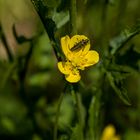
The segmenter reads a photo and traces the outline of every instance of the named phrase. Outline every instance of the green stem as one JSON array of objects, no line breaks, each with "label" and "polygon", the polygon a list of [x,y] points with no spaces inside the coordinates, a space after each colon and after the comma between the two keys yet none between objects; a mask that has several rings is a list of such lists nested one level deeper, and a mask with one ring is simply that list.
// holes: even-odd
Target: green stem
[{"label": "green stem", "polygon": [[57,109],[56,114],[55,123],[53,136],[54,140],[57,140],[57,135],[58,123],[60,112],[61,104],[63,99],[64,93],[62,92],[59,98]]},{"label": "green stem", "polygon": [[[79,126],[79,135],[80,133],[79,139],[82,140],[84,139],[83,132],[84,123],[84,119],[81,117],[83,117],[82,110],[82,104],[80,94],[77,92],[76,91],[78,90],[74,89],[74,85],[72,85],[72,94],[74,94],[76,98],[77,114]],[[75,35],[76,33],[77,35],[77,23],[76,25],[77,17],[77,13],[76,4],[76,0],[71,0],[70,3],[70,24],[71,36]]]},{"label": "green stem", "polygon": [[95,111],[94,115],[95,121],[94,134],[94,139],[97,140],[99,139],[100,131],[100,129],[101,125],[100,127],[101,122],[100,124],[101,118],[100,114],[101,116],[100,112],[101,106],[101,96],[102,92],[100,89],[96,96],[95,105]]},{"label": "green stem", "polygon": [[79,127],[78,131],[78,135],[79,133],[78,138],[80,140],[84,140],[83,131],[85,120],[84,121],[83,111],[83,107],[80,94],[77,90],[78,90],[77,87],[79,85],[75,84],[77,85],[71,85],[71,93],[75,100],[74,101],[74,102],[76,105],[78,122],[79,126],[78,129]]},{"label": "green stem", "polygon": [[77,110],[77,115],[80,127],[79,129],[80,135],[79,139],[82,140],[84,140],[83,132],[84,124],[84,119],[82,118],[83,116],[82,112],[82,108],[81,97],[79,93],[77,92],[78,93],[74,93],[76,94],[76,98]]},{"label": "green stem", "polygon": [[101,67],[100,74],[101,72],[101,78],[100,76],[99,83],[100,83],[97,89],[98,89],[95,96],[96,96],[95,105],[95,111],[94,115],[95,121],[94,134],[95,134],[94,136],[95,140],[99,140],[101,132],[101,128],[103,123],[103,119],[104,119],[101,113],[101,106],[102,100],[102,96],[105,91],[104,92],[105,86],[104,88],[105,79],[106,75],[105,74],[104,68]]},{"label": "green stem", "polygon": [[55,35],[56,25],[54,21],[48,17],[47,12],[48,14],[48,7],[43,4],[43,0],[31,0],[32,4],[34,5],[35,9],[37,12],[43,24],[48,36],[50,40],[50,42],[54,51],[56,57],[58,61],[61,61],[61,57],[60,53],[61,54],[58,49],[58,46],[56,42]]},{"label": "green stem", "polygon": [[76,4],[76,0],[71,0],[70,3],[70,25],[71,35],[73,35],[77,34],[77,24],[76,26],[77,16]]},{"label": "green stem", "polygon": [[96,103],[95,105],[96,101],[96,97],[94,95],[91,100],[88,112],[89,114],[88,124],[89,128],[89,137],[94,140],[95,140],[95,107]]}]

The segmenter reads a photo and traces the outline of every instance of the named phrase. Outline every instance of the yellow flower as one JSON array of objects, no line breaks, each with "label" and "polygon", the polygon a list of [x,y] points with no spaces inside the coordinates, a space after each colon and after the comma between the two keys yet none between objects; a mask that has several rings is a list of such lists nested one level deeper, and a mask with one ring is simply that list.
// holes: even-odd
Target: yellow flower
[{"label": "yellow flower", "polygon": [[65,36],[61,38],[61,44],[62,50],[65,56],[65,61],[62,61],[58,62],[58,69],[59,69],[61,73],[65,74],[65,77],[68,82],[74,83],[78,82],[81,78],[79,70],[84,70],[86,66],[87,67],[96,64],[99,60],[99,54],[95,51],[93,50],[89,51],[90,47],[90,42],[88,38],[86,36],[82,35],[74,35],[71,39],[69,36]]},{"label": "yellow flower", "polygon": [[116,131],[113,125],[109,125],[106,127],[105,128],[102,135],[101,140],[120,140],[120,137],[114,133],[116,133]]}]

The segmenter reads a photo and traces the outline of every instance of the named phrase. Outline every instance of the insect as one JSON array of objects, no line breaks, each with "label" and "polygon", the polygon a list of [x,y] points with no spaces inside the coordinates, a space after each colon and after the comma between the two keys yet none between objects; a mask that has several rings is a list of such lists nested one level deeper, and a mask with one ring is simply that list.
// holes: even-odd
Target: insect
[{"label": "insect", "polygon": [[85,47],[89,42],[89,39],[82,39],[81,41],[77,43],[69,50],[74,51],[75,51]]}]

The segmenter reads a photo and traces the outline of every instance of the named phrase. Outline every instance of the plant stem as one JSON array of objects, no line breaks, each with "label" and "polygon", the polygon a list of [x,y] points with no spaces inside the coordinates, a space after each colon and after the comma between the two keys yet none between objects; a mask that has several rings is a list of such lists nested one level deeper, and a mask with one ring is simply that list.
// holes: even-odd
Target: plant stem
[{"label": "plant stem", "polygon": [[78,127],[79,125],[78,130],[78,135],[79,133],[78,138],[80,140],[84,140],[83,131],[84,126],[85,122],[84,118],[85,118],[84,114],[83,113],[83,107],[81,99],[81,96],[79,92],[78,91],[77,86],[79,85],[75,84],[77,85],[71,85],[71,93],[73,96],[75,100],[74,99],[74,104],[76,104],[76,108],[77,114],[76,113],[78,120]]},{"label": "plant stem", "polygon": [[53,136],[54,140],[57,140],[57,135],[58,123],[60,112],[61,104],[63,99],[64,93],[62,92],[59,98],[59,101],[58,102],[56,114],[55,123]]},{"label": "plant stem", "polygon": [[101,122],[100,124],[101,118],[100,114],[101,116],[100,112],[101,106],[101,98],[102,90],[99,90],[97,93],[95,103],[95,110],[94,115],[95,121],[94,134],[94,139],[97,140],[99,139],[100,129],[101,125],[100,127]]},{"label": "plant stem", "polygon": [[83,120],[82,108],[81,97],[79,93],[77,92],[78,93],[74,93],[76,94],[76,98],[77,110],[77,115],[80,127],[79,130],[80,137],[79,138],[80,140],[84,140],[83,135],[84,119]]},{"label": "plant stem", "polygon": [[[76,100],[77,112],[78,122],[80,127],[79,128],[79,135],[80,133],[79,139],[82,140],[84,139],[83,133],[84,121],[82,111],[82,106],[81,97],[80,95],[75,88],[75,86],[79,86],[77,85],[72,85],[72,94],[75,94]],[[77,11],[76,4],[76,0],[71,0],[70,3],[70,22],[71,36],[75,35],[76,33],[77,35],[77,23],[76,25],[77,17]]]},{"label": "plant stem", "polygon": [[61,61],[61,57],[60,53],[61,54],[58,49],[58,46],[56,42],[55,35],[56,25],[54,21],[50,18],[49,18],[47,14],[48,12],[48,7],[44,5],[42,0],[31,0],[32,4],[34,5],[35,9],[37,12],[43,24],[48,36],[50,40],[50,42],[54,51],[56,57],[58,61]]},{"label": "plant stem", "polygon": [[76,26],[77,16],[76,4],[76,0],[71,0],[70,3],[70,25],[71,35],[73,35],[77,34],[77,24]]},{"label": "plant stem", "polygon": [[98,89],[95,96],[96,96],[95,105],[95,111],[94,115],[95,121],[94,134],[95,134],[94,136],[95,140],[99,140],[100,139],[102,124],[103,126],[103,117],[101,111],[102,107],[101,109],[102,101],[103,93],[105,92],[104,89],[105,91],[105,86],[104,86],[106,75],[103,67],[102,66],[100,70],[101,76],[99,80],[99,84],[100,83],[97,89]]}]

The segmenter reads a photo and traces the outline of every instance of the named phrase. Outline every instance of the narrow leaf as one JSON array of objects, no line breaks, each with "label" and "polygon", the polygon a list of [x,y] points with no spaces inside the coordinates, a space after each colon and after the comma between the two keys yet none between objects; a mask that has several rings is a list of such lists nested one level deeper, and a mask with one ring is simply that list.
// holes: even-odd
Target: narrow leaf
[{"label": "narrow leaf", "polygon": [[140,23],[137,24],[133,27],[130,29],[126,29],[122,31],[119,35],[111,40],[109,45],[111,52],[112,56],[114,54],[128,42],[131,38],[140,33]]},{"label": "narrow leaf", "polygon": [[117,84],[117,81],[110,72],[107,72],[107,77],[109,81],[111,86],[114,90],[115,92],[123,102],[127,105],[131,105],[129,98],[127,94],[127,93],[126,89],[122,86],[122,83],[119,84],[121,85]]},{"label": "narrow leaf", "polygon": [[37,12],[40,17],[45,28],[48,34],[48,35],[51,40],[55,40],[54,35],[54,33],[56,29],[56,25],[54,21],[53,21],[51,17],[49,17],[49,15],[51,11],[47,6],[46,2],[43,0],[31,0],[31,1],[33,4]]},{"label": "narrow leaf", "polygon": [[68,22],[70,18],[69,13],[68,11],[62,12],[64,11],[57,13],[59,12],[56,12],[54,13],[53,20],[55,21],[57,29],[58,28],[60,28]]}]

